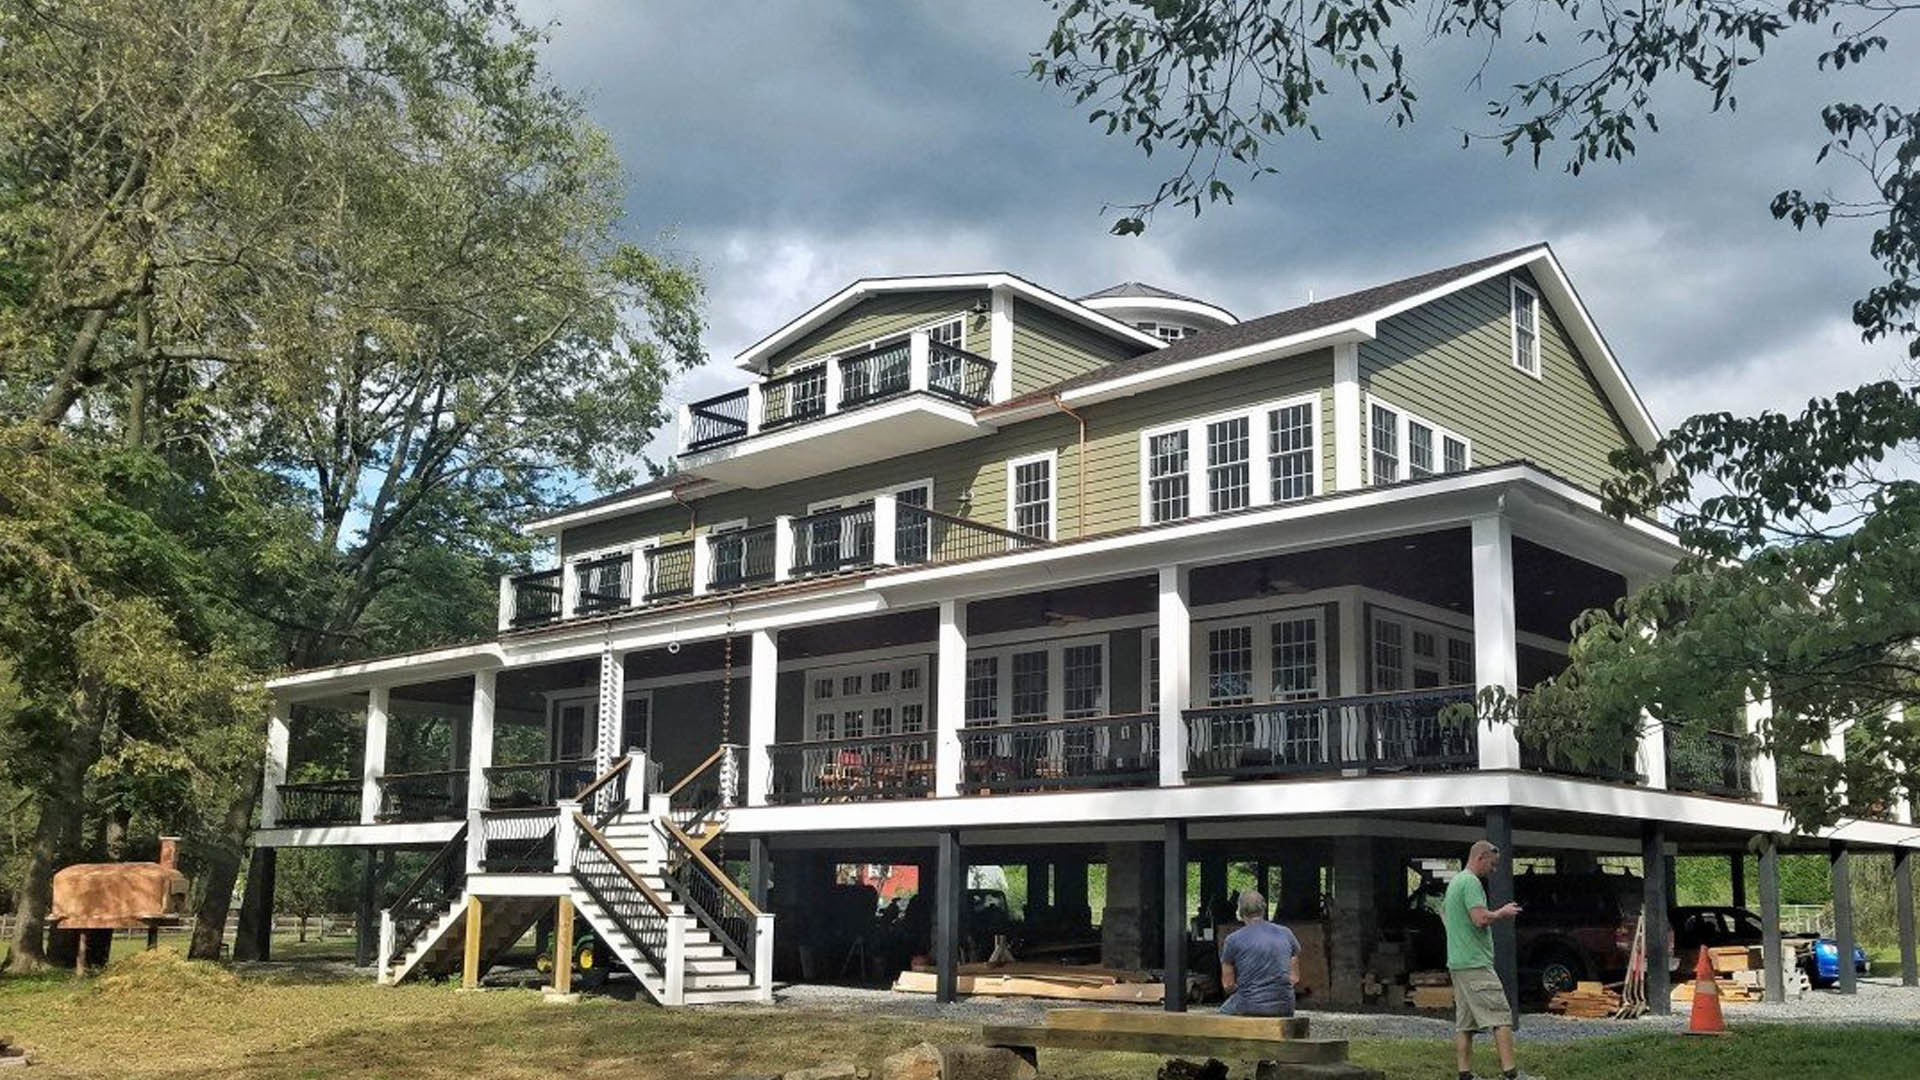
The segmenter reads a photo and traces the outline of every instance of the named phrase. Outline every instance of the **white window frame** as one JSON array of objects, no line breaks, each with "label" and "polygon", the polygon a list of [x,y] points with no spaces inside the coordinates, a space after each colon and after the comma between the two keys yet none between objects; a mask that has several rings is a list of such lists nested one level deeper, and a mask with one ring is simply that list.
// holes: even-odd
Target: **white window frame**
[{"label": "white window frame", "polygon": [[[802,719],[801,742],[819,742],[851,737],[870,738],[895,738],[926,734],[931,731],[931,702],[929,698],[929,663],[926,654],[908,654],[890,659],[870,659],[859,663],[826,665],[807,668],[804,673],[805,709]],[[836,690],[830,698],[822,699],[817,694],[816,679],[831,679],[837,688],[845,676],[861,675],[863,691],[850,698]],[[863,731],[860,736],[845,736],[845,704],[848,700],[864,711]],[[902,733],[905,705],[921,706],[922,728],[919,732]],[[883,735],[875,735],[872,728],[874,707],[891,708],[890,731]],[[831,735],[820,737],[815,726],[816,714],[821,711],[832,712]],[[876,693],[870,690],[872,674],[884,671],[890,674],[891,684],[887,691]],[[907,669],[918,670],[918,686],[912,690],[900,689],[900,673]],[[831,710],[822,710],[823,702],[832,702]]]},{"label": "white window frame", "polygon": [[[1287,698],[1288,702],[1327,699],[1330,674],[1325,604],[1313,604],[1236,611],[1231,614],[1196,619],[1192,622],[1190,669],[1190,699],[1182,708],[1204,708],[1208,678],[1208,631],[1230,626],[1250,626],[1252,633],[1253,667],[1250,691],[1255,704],[1275,702],[1272,664],[1273,626],[1276,622],[1309,619],[1314,623],[1316,639],[1316,698]],[[1145,629],[1142,633],[1140,687],[1142,707],[1147,713],[1158,710],[1153,697],[1153,649],[1159,638],[1157,629]]]},{"label": "white window frame", "polygon": [[1143,429],[1137,439],[1139,520],[1142,525],[1164,524],[1152,519],[1150,460],[1150,441],[1156,437],[1184,430],[1187,438],[1187,517],[1167,521],[1216,516],[1208,507],[1207,427],[1212,424],[1241,418],[1247,422],[1249,434],[1248,481],[1248,509],[1276,505],[1272,492],[1271,457],[1269,453],[1269,412],[1296,406],[1308,406],[1315,463],[1309,471],[1310,489],[1307,499],[1321,492],[1325,453],[1321,420],[1321,394],[1318,390]]},{"label": "white window frame", "polygon": [[[1009,531],[1020,532],[1017,522],[1017,470],[1022,466],[1044,461],[1048,468],[1048,487],[1046,533],[1038,539],[1050,542],[1057,538],[1059,499],[1058,451],[1050,449],[1042,452],[1009,459],[1006,463],[1006,527]],[[1009,539],[1008,548],[1016,547],[1016,542]]]},{"label": "white window frame", "polygon": [[[866,491],[835,498],[816,500],[807,504],[807,515],[875,500],[879,495],[890,494],[897,496],[901,492],[919,489],[925,489],[927,509],[933,507],[933,481],[930,477],[901,484],[892,484]],[[843,548],[853,540],[853,522],[843,518],[840,542]],[[898,518],[896,517],[896,531],[898,528]],[[796,545],[800,542],[800,538],[796,538]],[[874,527],[878,527],[877,520]]]},{"label": "white window frame", "polygon": [[[722,537],[727,534],[745,530],[749,524],[749,518],[738,518],[714,523],[706,527],[706,534],[708,570],[710,576],[717,576],[718,557],[713,542],[716,537]],[[745,548],[742,544],[738,559],[740,575],[744,579],[745,561]]]},{"label": "white window frame", "polygon": [[1411,479],[1411,448],[1410,425],[1417,424],[1430,430],[1433,436],[1432,447],[1433,467],[1428,476],[1445,475],[1445,441],[1452,438],[1465,448],[1464,471],[1472,468],[1473,443],[1467,436],[1438,424],[1424,416],[1369,393],[1365,399],[1365,429],[1368,441],[1364,456],[1369,487],[1381,483],[1374,476],[1372,435],[1374,410],[1378,407],[1395,415],[1396,449],[1399,475],[1389,482],[1396,483]]},{"label": "white window frame", "polygon": [[[1536,379],[1544,379],[1541,342],[1542,338],[1543,307],[1540,292],[1513,276],[1510,280],[1509,317],[1511,360],[1515,369]],[[1523,357],[1519,335],[1520,331],[1515,313],[1521,295],[1528,297],[1533,313],[1532,341],[1530,354]]]},{"label": "white window frame", "polygon": [[[1363,652],[1367,684],[1374,693],[1414,692],[1418,690],[1441,690],[1467,685],[1449,681],[1449,644],[1456,641],[1466,643],[1471,657],[1475,646],[1471,629],[1454,626],[1413,615],[1398,609],[1369,603],[1367,607]],[[1383,622],[1400,626],[1402,652],[1401,675],[1403,685],[1395,687],[1380,687],[1375,657],[1376,625]],[[1420,656],[1414,649],[1415,633],[1432,635],[1435,646],[1433,656]],[[1434,687],[1417,687],[1416,669],[1435,673],[1437,681]]]},{"label": "white window frame", "polygon": [[1012,656],[1017,653],[1047,652],[1048,696],[1045,720],[1061,720],[1065,705],[1064,652],[1069,647],[1096,646],[1101,650],[1102,673],[1101,688],[1101,715],[1112,715],[1113,658],[1108,635],[1103,633],[1056,639],[1038,639],[986,648],[969,648],[967,660],[993,658],[997,660],[994,718],[987,722],[961,720],[961,724],[977,728],[1006,726],[1012,724]]}]

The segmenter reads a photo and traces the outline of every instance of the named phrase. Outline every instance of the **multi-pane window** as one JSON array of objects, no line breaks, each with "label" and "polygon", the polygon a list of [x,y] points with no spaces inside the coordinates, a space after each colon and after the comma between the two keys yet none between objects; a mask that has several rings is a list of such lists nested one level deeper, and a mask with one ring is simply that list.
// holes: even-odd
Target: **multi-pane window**
[{"label": "multi-pane window", "polygon": [[1319,673],[1319,620],[1309,617],[1276,620],[1271,627],[1272,692],[1273,700],[1295,700],[1320,696]]},{"label": "multi-pane window", "polygon": [[1239,625],[1209,630],[1207,663],[1208,679],[1208,704],[1213,705],[1242,704],[1252,700],[1253,648],[1251,626]]},{"label": "multi-pane window", "polygon": [[[931,349],[928,362],[929,385],[955,395],[966,393],[969,389],[965,384],[965,370],[961,356],[956,352],[943,349]],[[963,320],[956,318],[928,328],[929,341],[935,345],[947,346],[954,350],[961,350],[964,330]]]},{"label": "multi-pane window", "polygon": [[1375,484],[1391,483],[1403,479],[1415,479],[1441,472],[1458,472],[1468,468],[1470,449],[1467,440],[1429,421],[1377,401],[1369,401],[1367,430],[1370,446],[1371,482]]},{"label": "multi-pane window", "polygon": [[858,738],[866,735],[865,722],[865,711],[860,709],[850,709],[842,712],[840,736],[844,738]]},{"label": "multi-pane window", "polygon": [[1150,436],[1148,440],[1148,487],[1149,521],[1155,523],[1184,519],[1189,512],[1188,432],[1183,429]]},{"label": "multi-pane window", "polygon": [[1314,405],[1303,403],[1270,410],[1268,414],[1268,449],[1272,499],[1277,502],[1307,497],[1313,494],[1316,457],[1314,439]]},{"label": "multi-pane window", "polygon": [[870,718],[870,734],[876,736],[884,736],[893,734],[893,708],[882,706],[873,708]]},{"label": "multi-pane window", "polygon": [[997,657],[968,658],[966,667],[965,706],[965,719],[970,723],[978,721],[992,721],[998,718],[999,661]]},{"label": "multi-pane window", "polygon": [[1046,720],[1049,706],[1049,653],[1045,650],[1014,652],[1010,664],[1011,696],[1010,719],[1017,721]]},{"label": "multi-pane window", "polygon": [[1476,675],[1472,641],[1460,638],[1450,638],[1447,643],[1447,682],[1452,685],[1474,684]]},{"label": "multi-pane window", "polygon": [[916,703],[909,703],[901,707],[900,720],[900,731],[904,734],[918,733],[925,730],[924,718],[925,714],[923,705]]},{"label": "multi-pane window", "polygon": [[1415,629],[1412,634],[1412,644],[1414,655],[1425,658],[1433,658],[1436,654],[1436,647],[1435,636],[1432,631]]},{"label": "multi-pane window", "polygon": [[1250,426],[1248,417],[1240,416],[1207,424],[1206,432],[1208,510],[1215,513],[1245,508],[1250,502]]},{"label": "multi-pane window", "polygon": [[1404,627],[1401,623],[1384,619],[1375,619],[1374,624],[1373,646],[1374,690],[1389,691],[1403,688],[1406,663]]},{"label": "multi-pane window", "polygon": [[1009,517],[1013,530],[1023,535],[1043,540],[1052,540],[1053,512],[1053,457],[1049,455],[1010,463],[1010,489],[1011,505]]},{"label": "multi-pane window", "polygon": [[1371,407],[1370,439],[1373,482],[1377,484],[1399,480],[1399,468],[1398,413],[1376,404]]},{"label": "multi-pane window", "polygon": [[954,318],[928,328],[929,340],[933,343],[958,348],[963,348],[964,322],[962,318]]},{"label": "multi-pane window", "polygon": [[[909,511],[896,513],[895,535],[896,557],[901,563],[922,562],[929,558],[930,520],[926,515]],[[930,488],[924,484],[895,492],[896,506],[909,506],[925,509],[929,506]]]},{"label": "multi-pane window", "polygon": [[1538,323],[1538,298],[1532,289],[1515,280],[1512,284],[1512,355],[1514,366],[1531,375],[1537,376],[1541,373]]},{"label": "multi-pane window", "polygon": [[1159,638],[1155,636],[1147,641],[1148,663],[1148,681],[1146,699],[1148,710],[1157,712],[1159,707],[1160,689]]},{"label": "multi-pane window", "polygon": [[906,725],[909,711],[923,724],[926,706],[922,675],[924,660],[904,661],[897,660],[878,665],[837,668],[808,677],[808,714],[812,719],[811,738],[824,739],[887,736],[919,729]]},{"label": "multi-pane window", "polygon": [[1408,437],[1407,450],[1408,477],[1415,478],[1431,475],[1434,471],[1434,431],[1429,425],[1415,421],[1409,421],[1407,428]]},{"label": "multi-pane window", "polygon": [[1062,652],[1063,719],[1103,715],[1105,711],[1105,699],[1104,648],[1099,644],[1067,646]]}]

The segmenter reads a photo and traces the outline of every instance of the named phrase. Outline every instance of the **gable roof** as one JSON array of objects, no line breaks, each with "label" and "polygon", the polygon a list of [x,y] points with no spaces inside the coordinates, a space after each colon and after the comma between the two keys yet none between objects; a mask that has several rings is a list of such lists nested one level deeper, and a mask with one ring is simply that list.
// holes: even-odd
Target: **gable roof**
[{"label": "gable roof", "polygon": [[736,358],[736,365],[746,370],[764,373],[773,354],[799,339],[804,334],[869,297],[889,293],[962,289],[1004,290],[1128,344],[1155,349],[1163,343],[1155,337],[1008,272],[996,271],[962,274],[913,276],[859,279],[742,351]]},{"label": "gable roof", "polygon": [[1180,294],[1148,284],[1136,281],[1127,281],[1076,298],[1080,301],[1114,298],[1132,298],[1137,297],[1180,300],[1203,303],[1196,298]]},{"label": "gable roof", "polygon": [[1631,435],[1644,447],[1658,440],[1660,431],[1584,307],[1547,243],[1539,243],[1397,280],[1186,337],[1153,352],[1118,361],[981,410],[983,414],[998,417],[1048,403],[1057,398],[1068,404],[1091,403],[1270,359],[1375,338],[1379,321],[1491,278],[1524,268],[1532,272],[1554,310],[1561,313],[1573,342]]}]

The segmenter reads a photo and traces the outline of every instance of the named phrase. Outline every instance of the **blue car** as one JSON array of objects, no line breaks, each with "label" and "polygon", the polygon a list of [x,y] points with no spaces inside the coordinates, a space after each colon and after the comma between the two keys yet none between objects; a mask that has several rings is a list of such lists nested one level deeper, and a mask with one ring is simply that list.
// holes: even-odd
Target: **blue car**
[{"label": "blue car", "polygon": [[[1830,985],[1839,979],[1838,943],[1833,939],[1824,937],[1816,940],[1813,947],[1809,974],[1811,982],[1817,986]],[[1864,949],[1856,945],[1854,952],[1854,970],[1860,974],[1867,974],[1870,966],[1868,957]]]}]

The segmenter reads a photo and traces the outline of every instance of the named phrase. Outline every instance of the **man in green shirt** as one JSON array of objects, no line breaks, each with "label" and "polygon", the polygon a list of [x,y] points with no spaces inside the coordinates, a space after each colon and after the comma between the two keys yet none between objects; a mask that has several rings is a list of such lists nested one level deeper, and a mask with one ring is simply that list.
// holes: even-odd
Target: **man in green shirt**
[{"label": "man in green shirt", "polygon": [[1460,1080],[1472,1080],[1471,1049],[1475,1032],[1492,1030],[1504,1080],[1518,1080],[1513,1042],[1511,1005],[1495,968],[1491,927],[1494,922],[1518,917],[1521,907],[1511,902],[1489,911],[1484,880],[1496,868],[1502,855],[1499,847],[1482,839],[1471,846],[1464,871],[1453,878],[1445,893],[1442,916],[1447,942],[1447,956],[1456,1008],[1456,1057]]}]

